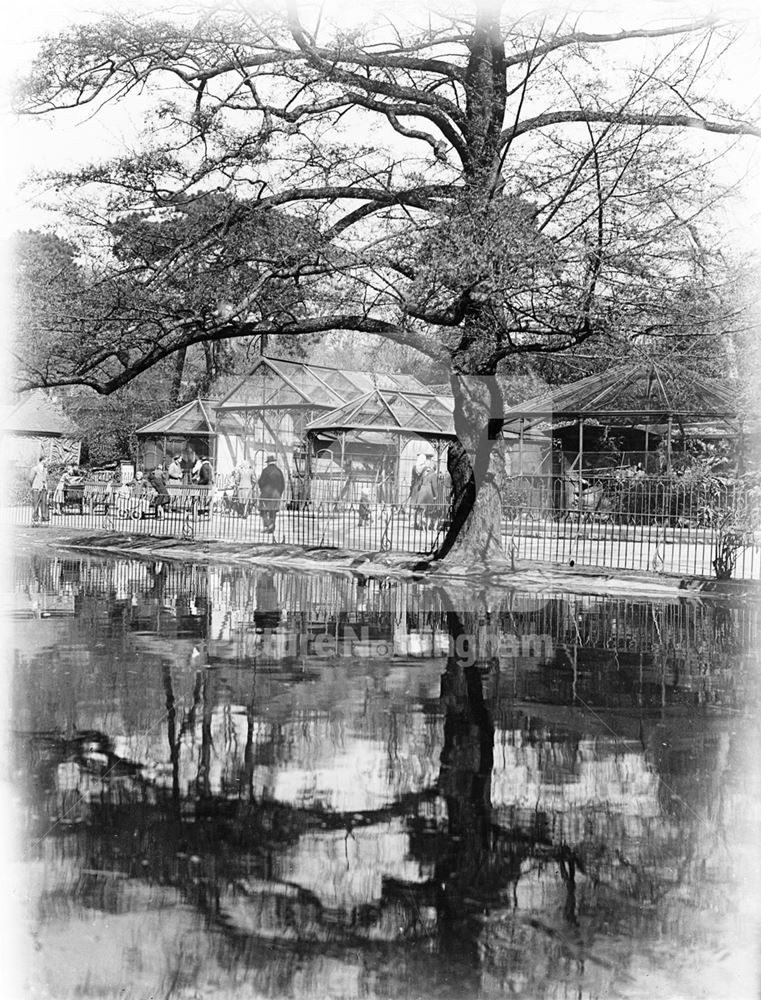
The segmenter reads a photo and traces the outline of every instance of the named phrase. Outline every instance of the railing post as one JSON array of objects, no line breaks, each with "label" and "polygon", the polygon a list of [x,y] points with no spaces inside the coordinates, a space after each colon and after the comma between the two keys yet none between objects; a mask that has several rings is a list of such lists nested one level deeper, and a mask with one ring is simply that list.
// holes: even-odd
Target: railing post
[{"label": "railing post", "polygon": [[578,469],[578,497],[577,501],[579,534],[581,529],[583,500],[583,478],[582,474],[583,464],[583,438],[584,418],[579,419],[579,440]]}]

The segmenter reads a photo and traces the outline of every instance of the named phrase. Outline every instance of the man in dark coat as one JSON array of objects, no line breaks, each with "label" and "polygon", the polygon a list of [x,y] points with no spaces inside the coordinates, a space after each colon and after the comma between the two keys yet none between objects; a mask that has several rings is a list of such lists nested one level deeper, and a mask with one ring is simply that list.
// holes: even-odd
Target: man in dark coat
[{"label": "man in dark coat", "polygon": [[260,502],[259,507],[265,532],[274,533],[277,513],[280,507],[281,498],[285,488],[285,480],[282,472],[277,466],[275,456],[269,455],[264,468],[258,479],[258,485],[260,493]]},{"label": "man in dark coat", "polygon": [[213,474],[211,463],[208,457],[201,458],[201,463],[198,472],[198,485],[205,486],[210,486],[212,482]]},{"label": "man in dark coat", "polygon": [[149,484],[153,487],[157,494],[152,503],[155,509],[156,517],[160,519],[164,514],[170,503],[170,497],[166,482],[166,473],[164,472],[163,465],[159,463],[148,477]]}]

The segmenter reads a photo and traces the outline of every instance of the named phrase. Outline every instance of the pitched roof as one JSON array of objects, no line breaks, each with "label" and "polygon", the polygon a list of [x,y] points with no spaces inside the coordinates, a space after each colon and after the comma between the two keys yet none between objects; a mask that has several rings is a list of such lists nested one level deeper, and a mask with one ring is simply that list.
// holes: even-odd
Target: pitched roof
[{"label": "pitched roof", "polygon": [[347,369],[340,369],[294,361],[261,357],[252,370],[217,406],[217,410],[254,409],[269,409],[289,407],[307,407],[331,410],[377,389],[402,390],[430,395],[430,390],[414,376],[405,374],[377,373]]},{"label": "pitched roof", "polygon": [[454,427],[452,415],[455,400],[450,396],[377,388],[311,421],[306,429],[313,432],[324,431],[355,430],[378,431],[437,437],[454,437]]},{"label": "pitched roof", "polygon": [[139,435],[178,435],[182,436],[214,434],[214,417],[217,401],[206,399],[196,399],[143,426],[135,432]]},{"label": "pitched roof", "polygon": [[729,383],[705,377],[676,363],[645,361],[625,364],[603,373],[595,374],[527,400],[505,411],[506,422],[514,422],[525,417],[533,422],[585,418],[632,421],[642,425],[667,421],[669,417],[699,419],[733,418],[737,416],[736,394]]},{"label": "pitched roof", "polygon": [[34,389],[5,415],[0,422],[0,430],[11,433],[63,437],[81,437],[81,431],[65,413],[60,404],[50,398],[43,389]]}]

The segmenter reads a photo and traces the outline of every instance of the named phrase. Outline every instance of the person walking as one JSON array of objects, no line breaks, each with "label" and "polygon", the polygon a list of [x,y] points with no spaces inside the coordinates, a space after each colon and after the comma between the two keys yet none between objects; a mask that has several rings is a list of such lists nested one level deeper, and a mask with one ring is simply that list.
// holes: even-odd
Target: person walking
[{"label": "person walking", "polygon": [[63,513],[64,506],[66,499],[66,489],[73,477],[73,466],[65,466],[56,485],[52,498],[51,511],[53,514],[60,515]]},{"label": "person walking", "polygon": [[280,507],[281,498],[285,488],[285,480],[282,472],[277,465],[275,455],[269,455],[266,461],[265,467],[258,479],[258,484],[260,495],[260,502],[259,506],[265,532],[274,534],[277,514]]},{"label": "person walking", "polygon": [[157,519],[161,519],[169,508],[170,498],[166,480],[166,475],[160,462],[148,477],[148,482],[156,492],[156,496],[152,501]]},{"label": "person walking", "polygon": [[42,454],[30,471],[30,481],[32,501],[32,524],[49,523],[47,479],[47,462]]},{"label": "person walking", "polygon": [[437,499],[437,479],[436,472],[433,466],[433,454],[428,454],[425,459],[425,463],[418,481],[416,500],[420,518],[420,528],[427,524],[430,528],[434,515],[434,505]]},{"label": "person walking", "polygon": [[235,470],[235,477],[236,499],[238,514],[240,518],[247,518],[251,505],[253,495],[254,471],[248,459],[244,459]]}]

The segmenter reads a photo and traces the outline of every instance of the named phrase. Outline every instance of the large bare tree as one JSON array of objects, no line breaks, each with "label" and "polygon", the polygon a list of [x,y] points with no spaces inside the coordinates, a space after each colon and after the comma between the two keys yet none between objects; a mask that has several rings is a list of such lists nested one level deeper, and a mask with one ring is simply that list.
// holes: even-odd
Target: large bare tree
[{"label": "large bare tree", "polygon": [[[108,114],[120,103],[143,109],[148,124],[138,152],[58,178],[60,187],[76,191],[76,225],[90,252],[91,291],[103,296],[103,318],[74,342],[57,331],[19,348],[19,371],[23,384],[83,384],[108,394],[165,358],[193,345],[263,334],[271,337],[345,330],[379,335],[448,362],[455,402],[456,443],[449,450],[456,513],[440,555],[480,562],[499,552],[499,454],[493,445],[503,407],[496,372],[518,355],[559,353],[599,337],[669,333],[683,288],[694,287],[695,233],[702,227],[703,262],[715,260],[719,242],[703,216],[719,195],[710,167],[733,145],[761,130],[713,96],[737,28],[707,20],[590,31],[583,18],[515,16],[493,0],[460,11],[405,7],[392,19],[370,10],[355,27],[331,24],[322,6],[218,3],[161,19],[121,13],[45,41],[21,92],[27,114]],[[126,218],[132,237],[172,232],[170,243],[139,258],[120,252]],[[177,273],[197,273],[202,294],[166,295]],[[217,209],[187,212],[193,202]],[[182,212],[185,226],[170,226]]]}]

